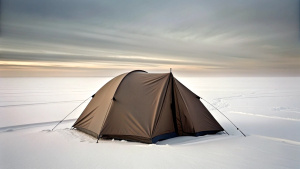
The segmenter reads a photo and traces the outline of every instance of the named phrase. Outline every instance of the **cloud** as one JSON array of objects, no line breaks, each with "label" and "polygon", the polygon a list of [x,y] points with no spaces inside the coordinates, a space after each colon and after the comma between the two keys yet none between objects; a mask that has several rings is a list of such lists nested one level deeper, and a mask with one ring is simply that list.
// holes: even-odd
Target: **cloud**
[{"label": "cloud", "polygon": [[[69,1],[53,0],[49,1],[31,0],[26,1],[20,0],[3,0],[1,24],[2,32],[1,39],[0,60],[9,63],[16,61],[27,63],[40,62],[73,62],[85,64],[89,62],[104,62],[111,66],[124,63],[133,67],[147,64],[150,68],[177,66],[181,69],[195,71],[210,71],[216,74],[222,74],[240,72],[256,75],[264,71],[269,74],[281,72],[284,66],[286,75],[292,75],[299,74],[299,26],[299,2],[295,0],[283,1],[278,0],[248,1],[243,2],[230,0],[225,2],[219,1],[167,1],[169,2],[128,0],[122,1],[101,1],[97,0],[83,1],[75,0]],[[78,66],[82,69],[86,66]],[[252,71],[257,68],[260,71]]]}]

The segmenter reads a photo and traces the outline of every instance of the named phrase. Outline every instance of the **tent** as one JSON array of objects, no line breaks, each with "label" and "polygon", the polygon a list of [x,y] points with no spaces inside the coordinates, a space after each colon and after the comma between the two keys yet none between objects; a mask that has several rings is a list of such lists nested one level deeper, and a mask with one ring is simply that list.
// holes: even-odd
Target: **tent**
[{"label": "tent", "polygon": [[195,94],[178,81],[171,73],[150,73],[140,70],[136,70],[131,72],[119,75],[108,82],[94,94],[92,99],[80,116],[73,125],[74,128],[89,134],[97,138],[107,138],[122,139],[147,143],[156,143],[157,141],[179,136],[199,136],[207,134],[213,134],[224,130],[198,98],[201,98]]}]

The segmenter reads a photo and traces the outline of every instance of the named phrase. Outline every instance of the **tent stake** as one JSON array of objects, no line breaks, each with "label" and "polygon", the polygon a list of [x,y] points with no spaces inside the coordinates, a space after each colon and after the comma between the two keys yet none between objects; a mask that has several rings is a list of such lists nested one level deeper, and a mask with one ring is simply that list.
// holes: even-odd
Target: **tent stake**
[{"label": "tent stake", "polygon": [[[229,120],[227,121],[230,121],[236,128],[241,134],[242,132],[242,134],[245,138],[246,136],[233,122],[226,116],[224,115],[226,114],[224,114],[217,108],[210,103],[206,100],[200,97],[200,99],[204,100],[206,102],[216,109],[218,111],[225,117]],[[229,135],[227,132],[226,133]]]},{"label": "tent stake", "polygon": [[52,130],[52,131],[64,120],[72,113],[85,102],[91,97],[93,96],[91,96],[89,97],[81,103],[74,109],[66,116],[59,122],[58,122]]},{"label": "tent stake", "polygon": [[225,129],[224,132],[225,134],[229,135],[229,134]]},{"label": "tent stake", "polygon": [[97,139],[97,143],[96,141],[97,144],[101,136],[100,133]]}]

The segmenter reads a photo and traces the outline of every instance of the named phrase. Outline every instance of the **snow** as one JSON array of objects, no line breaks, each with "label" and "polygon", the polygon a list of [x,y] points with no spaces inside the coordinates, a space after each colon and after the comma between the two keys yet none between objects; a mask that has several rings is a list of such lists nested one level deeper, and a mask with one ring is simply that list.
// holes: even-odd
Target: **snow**
[{"label": "snow", "polygon": [[273,168],[300,168],[300,162],[300,120],[300,77],[254,77],[240,78],[236,77],[208,78],[197,78],[177,77],[180,81],[197,94],[211,103],[224,113],[227,117],[248,136],[244,138],[228,120],[208,104],[203,102],[230,135],[225,134],[221,132],[215,135],[209,135],[198,137],[179,137],[158,142],[157,144],[146,144],[121,140],[100,140],[96,144],[96,139],[86,134],[70,128],[76,119],[88,103],[84,104],[53,131],[50,130],[65,116],[84,100],[94,93],[111,78],[0,78],[0,168],[111,168]]}]

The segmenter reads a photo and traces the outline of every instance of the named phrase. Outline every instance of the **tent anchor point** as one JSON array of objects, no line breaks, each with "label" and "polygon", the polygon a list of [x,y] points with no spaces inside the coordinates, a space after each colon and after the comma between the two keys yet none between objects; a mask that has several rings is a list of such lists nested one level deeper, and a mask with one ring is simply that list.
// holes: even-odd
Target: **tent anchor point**
[{"label": "tent anchor point", "polygon": [[[231,125],[232,123],[234,127],[245,137],[247,136],[232,122],[227,116],[224,115],[226,114],[224,114],[217,108],[210,103],[206,100],[200,97],[200,99],[204,100],[206,102],[216,109],[218,111],[225,117],[229,120],[230,123],[231,121]],[[228,134],[229,135],[227,131],[223,130]]]}]

